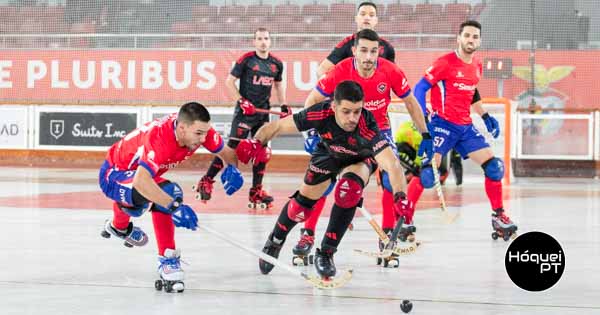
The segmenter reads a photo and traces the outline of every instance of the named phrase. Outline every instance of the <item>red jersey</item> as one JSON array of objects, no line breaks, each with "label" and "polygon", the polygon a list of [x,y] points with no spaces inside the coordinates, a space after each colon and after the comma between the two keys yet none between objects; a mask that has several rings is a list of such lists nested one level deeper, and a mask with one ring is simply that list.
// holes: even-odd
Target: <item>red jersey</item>
[{"label": "red jersey", "polygon": [[457,56],[456,52],[451,52],[437,59],[432,66],[426,70],[425,79],[432,85],[431,94],[431,102],[433,111],[442,118],[456,124],[462,125],[471,124],[470,109],[477,85],[481,77],[482,71],[482,64],[478,59],[474,58],[470,64],[465,63]]},{"label": "red jersey", "polygon": [[388,107],[391,101],[391,91],[401,98],[407,97],[411,91],[408,81],[400,68],[393,63],[383,58],[378,57],[375,72],[370,78],[362,78],[359,74],[355,66],[355,58],[347,58],[340,62],[318,82],[316,89],[323,95],[327,97],[332,97],[336,86],[341,82],[347,80],[351,80],[356,82],[362,87],[364,94],[364,108],[372,112],[380,130],[390,129],[390,124],[387,112]]},{"label": "red jersey", "polygon": [[204,146],[207,150],[213,153],[219,153],[223,147],[224,143],[220,135],[212,128],[209,129],[205,142],[192,150],[186,147],[180,147],[176,141],[175,130],[177,114],[175,113],[147,123],[131,132],[118,142],[112,145],[107,154],[107,160],[111,166],[116,167],[119,171],[128,170],[135,170],[140,166],[144,167],[155,177],[162,175],[169,169],[174,168],[181,162],[190,157],[200,146]]}]

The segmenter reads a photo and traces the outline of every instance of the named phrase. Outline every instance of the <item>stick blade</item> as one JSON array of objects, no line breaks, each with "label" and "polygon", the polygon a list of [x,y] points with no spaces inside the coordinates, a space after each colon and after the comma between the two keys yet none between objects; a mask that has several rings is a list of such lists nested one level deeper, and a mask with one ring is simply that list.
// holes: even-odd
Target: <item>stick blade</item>
[{"label": "stick blade", "polygon": [[324,290],[329,290],[339,288],[343,286],[350,281],[353,275],[353,269],[349,269],[340,276],[332,278],[329,280],[325,280],[318,276],[306,276],[305,279],[309,282],[316,288]]}]

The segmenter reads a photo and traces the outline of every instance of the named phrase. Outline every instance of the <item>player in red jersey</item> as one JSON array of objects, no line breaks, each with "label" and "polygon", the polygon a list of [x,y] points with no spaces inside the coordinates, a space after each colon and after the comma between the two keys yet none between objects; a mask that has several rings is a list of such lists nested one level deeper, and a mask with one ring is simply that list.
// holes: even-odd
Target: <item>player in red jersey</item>
[{"label": "player in red jersey", "polygon": [[[339,42],[326,58],[321,63],[317,71],[317,76],[320,78],[326,73],[333,68],[336,64],[345,59],[353,56],[352,48],[357,34],[352,34]],[[374,30],[378,22],[377,11],[377,7],[375,3],[371,2],[363,2],[358,5],[357,13],[355,17],[355,21],[357,25],[357,33],[363,29],[369,29]],[[392,45],[384,39],[380,37],[379,40],[379,56],[395,63],[395,51]]]},{"label": "player in red jersey", "polygon": [[[379,48],[379,37],[375,31],[368,29],[364,29],[356,34],[353,58],[348,58],[338,64],[319,81],[315,89],[310,93],[305,102],[305,109],[331,96],[336,86],[341,82],[347,80],[353,80],[361,86],[365,94],[364,108],[372,113],[382,134],[397,155],[387,112],[391,99],[392,92],[404,100],[407,109],[418,129],[422,132],[423,138],[421,145],[423,149],[430,152],[432,146],[431,137],[427,130],[423,114],[418,103],[411,93],[411,89],[403,72],[396,64],[378,56]],[[325,197],[328,192],[319,201],[305,224],[299,243],[294,251],[297,256],[308,256],[314,240],[314,231],[325,201]],[[396,219],[393,212],[393,196],[388,174],[381,171],[381,181],[383,185],[382,204],[383,211],[382,228],[389,234],[394,227]],[[313,150],[320,142],[318,137],[308,137],[305,147],[308,151]],[[407,218],[404,233],[414,229],[412,221]]]},{"label": "player in red jersey", "polygon": [[144,246],[148,240],[146,233],[129,221],[131,217],[138,217],[148,210],[152,211],[152,218],[157,241],[160,266],[158,272],[168,291],[174,290],[180,292],[184,290],[184,274],[180,266],[180,251],[175,247],[174,227],[182,227],[193,230],[197,228],[197,218],[192,208],[183,203],[183,191],[179,185],[161,177],[165,172],[187,159],[202,146],[212,153],[221,155],[229,165],[222,179],[227,192],[231,194],[241,187],[243,180],[238,170],[233,165],[237,163],[235,152],[230,149],[224,149],[223,140],[210,124],[210,114],[204,106],[194,101],[181,106],[179,112],[148,123],[132,131],[122,139],[111,146],[99,173],[99,184],[104,194],[113,201],[113,218],[105,223],[102,235],[107,238],[113,236],[124,240],[127,247]]},{"label": "player in red jersey", "polygon": [[[425,75],[415,88],[415,95],[425,113],[426,107],[425,95],[431,88],[431,100],[433,115],[429,129],[434,134],[434,160],[438,166],[442,157],[454,148],[465,159],[469,158],[482,167],[485,175],[485,190],[490,201],[493,212],[492,217],[492,226],[495,231],[493,237],[503,236],[506,241],[518,228],[504,212],[502,196],[502,179],[504,175],[504,164],[502,160],[494,156],[493,152],[479,131],[473,126],[470,116],[472,110],[481,115],[485,123],[487,131],[496,139],[499,135],[500,131],[498,122],[481,107],[481,102],[472,103],[482,72],[482,63],[473,55],[480,46],[481,24],[475,21],[467,21],[461,24],[457,39],[458,47],[456,51],[447,54],[437,59],[426,71]],[[431,166],[422,168],[420,178],[416,178],[409,183],[408,198],[416,204],[424,189],[434,187],[434,181],[433,170]]]},{"label": "player in red jersey", "polygon": [[[274,89],[281,104],[281,112],[285,115],[291,114],[291,108],[286,105],[285,92],[282,81],[283,67],[282,61],[270,52],[271,40],[269,31],[265,28],[259,28],[255,31],[254,38],[255,50],[247,53],[239,58],[225,81],[228,93],[233,99],[237,100],[227,146],[233,149],[237,147],[239,140],[255,134],[258,129],[269,120],[269,113],[257,112],[257,108],[267,110],[271,108],[270,103],[271,93]],[[249,207],[270,208],[274,199],[263,188],[262,183],[266,167],[266,162],[255,162],[252,167],[253,181],[249,194]],[[212,193],[214,178],[223,167],[223,161],[216,156],[206,174],[202,177],[197,186],[202,200],[209,200]],[[239,90],[234,84],[239,79]]]}]

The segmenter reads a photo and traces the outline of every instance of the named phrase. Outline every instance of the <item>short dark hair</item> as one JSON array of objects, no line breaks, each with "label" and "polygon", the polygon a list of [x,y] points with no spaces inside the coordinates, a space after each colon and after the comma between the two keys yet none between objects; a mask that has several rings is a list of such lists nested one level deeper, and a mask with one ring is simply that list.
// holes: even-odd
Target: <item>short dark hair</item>
[{"label": "short dark hair", "polygon": [[211,118],[210,119],[210,114],[204,105],[196,102],[188,102],[181,107],[179,111],[177,120],[182,123],[191,124],[196,121],[209,122]]},{"label": "short dark hair", "polygon": [[379,43],[379,37],[377,33],[373,30],[369,29],[363,29],[356,33],[356,34],[354,42],[354,46],[358,46],[359,40],[361,39],[365,39],[371,41],[375,41]]},{"label": "short dark hair", "polygon": [[366,2],[362,2],[358,5],[357,10],[357,14],[358,12],[359,11],[361,7],[366,6],[372,6],[375,10],[377,14],[377,7],[375,3],[368,1],[364,1]]},{"label": "short dark hair", "polygon": [[459,33],[457,34],[462,34],[464,28],[468,26],[474,27],[480,30],[480,33],[482,27],[480,23],[478,21],[472,20],[468,20],[462,23],[461,24],[459,28]]},{"label": "short dark hair", "polygon": [[342,100],[346,100],[355,103],[359,102],[364,100],[364,95],[362,87],[356,82],[351,80],[343,81],[336,86],[334,93],[334,100],[336,104],[340,104]]},{"label": "short dark hair", "polygon": [[254,35],[255,40],[256,38],[256,34],[259,32],[266,32],[270,34],[269,30],[265,27],[259,27],[255,30]]}]

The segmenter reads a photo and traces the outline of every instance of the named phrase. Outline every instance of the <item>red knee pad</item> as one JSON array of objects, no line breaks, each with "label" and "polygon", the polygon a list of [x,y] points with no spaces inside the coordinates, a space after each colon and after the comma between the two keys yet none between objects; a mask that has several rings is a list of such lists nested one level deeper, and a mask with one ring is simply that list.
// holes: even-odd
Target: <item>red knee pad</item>
[{"label": "red knee pad", "polygon": [[352,173],[345,173],[342,177],[338,182],[336,186],[334,194],[335,196],[335,204],[342,208],[352,208],[356,207],[359,203],[361,199],[363,192],[364,183],[362,179],[357,175]]},{"label": "red knee pad", "polygon": [[296,193],[290,200],[288,204],[287,211],[288,218],[293,221],[298,222],[303,222],[307,220],[311,215],[313,208],[308,208],[301,205],[296,199]]},{"label": "red knee pad", "polygon": [[253,165],[257,165],[261,163],[268,163],[271,157],[272,153],[271,148],[267,146],[265,146],[258,150],[256,157],[253,162]]}]

